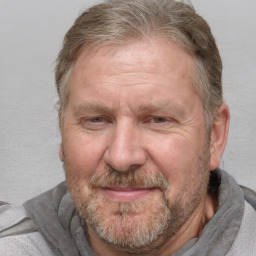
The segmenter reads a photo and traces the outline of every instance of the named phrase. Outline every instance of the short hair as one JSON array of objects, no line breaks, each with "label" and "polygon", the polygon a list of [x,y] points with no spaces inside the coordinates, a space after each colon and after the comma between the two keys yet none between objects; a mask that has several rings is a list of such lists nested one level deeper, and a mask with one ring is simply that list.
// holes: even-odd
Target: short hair
[{"label": "short hair", "polygon": [[84,49],[92,47],[99,47],[109,44],[123,44],[133,40],[137,40],[158,37],[174,42],[191,55],[194,60],[194,71],[191,79],[196,92],[200,96],[204,110],[206,127],[211,127],[212,121],[216,115],[218,107],[222,104],[222,63],[216,43],[209,26],[205,20],[197,14],[192,6],[184,3],[172,0],[108,0],[86,10],[78,17],[73,25],[66,34],[64,39],[63,46],[58,56],[57,60],[55,77],[57,89],[59,96],[59,106],[60,128],[63,124],[65,110],[68,103],[69,95],[69,82],[74,64]]}]

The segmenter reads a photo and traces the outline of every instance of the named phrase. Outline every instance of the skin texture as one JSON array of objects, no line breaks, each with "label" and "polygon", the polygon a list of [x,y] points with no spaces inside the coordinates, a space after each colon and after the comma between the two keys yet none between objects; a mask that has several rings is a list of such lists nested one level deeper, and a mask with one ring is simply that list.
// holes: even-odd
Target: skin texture
[{"label": "skin texture", "polygon": [[193,58],[176,44],[152,38],[146,41],[134,41],[121,46],[110,45],[82,53],[75,64],[72,75],[69,100],[65,115],[65,121],[62,133],[62,145],[60,149],[60,156],[64,163],[68,188],[76,205],[86,222],[92,248],[97,255],[126,255],[134,253],[142,255],[171,255],[190,239],[199,235],[205,223],[213,216],[217,202],[207,192],[209,171],[217,168],[226,143],[229,115],[227,105],[220,106],[218,118],[213,123],[211,134],[207,135],[202,104],[191,84],[191,76],[193,69]]}]

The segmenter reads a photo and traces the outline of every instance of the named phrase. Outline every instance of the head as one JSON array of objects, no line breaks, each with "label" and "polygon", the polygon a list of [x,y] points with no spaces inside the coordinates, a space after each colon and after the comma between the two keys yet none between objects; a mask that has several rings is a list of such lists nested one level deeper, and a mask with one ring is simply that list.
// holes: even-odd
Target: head
[{"label": "head", "polygon": [[103,3],[91,8],[80,16],[66,35],[63,47],[59,55],[56,70],[56,80],[60,101],[59,113],[62,142],[60,153],[65,169],[68,188],[77,207],[86,222],[92,245],[99,240],[113,247],[138,253],[148,252],[169,242],[172,238],[185,231],[194,219],[198,219],[208,201],[207,187],[209,179],[209,171],[217,168],[226,142],[228,122],[228,110],[222,103],[221,74],[221,61],[213,37],[207,24],[190,6],[170,0],[146,0],[124,1],[115,0]]}]

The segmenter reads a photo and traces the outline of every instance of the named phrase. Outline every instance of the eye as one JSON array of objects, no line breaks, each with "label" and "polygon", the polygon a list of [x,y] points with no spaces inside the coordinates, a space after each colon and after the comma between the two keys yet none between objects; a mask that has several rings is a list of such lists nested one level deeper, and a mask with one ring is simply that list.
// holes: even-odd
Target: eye
[{"label": "eye", "polygon": [[174,119],[170,117],[158,116],[149,116],[145,118],[143,122],[143,127],[144,127],[153,131],[160,132],[169,132],[177,125],[177,121]]},{"label": "eye", "polygon": [[92,117],[94,118],[89,119],[90,122],[95,123],[103,122],[106,120],[102,117]]},{"label": "eye", "polygon": [[80,125],[81,125],[83,129],[90,131],[98,131],[103,130],[109,126],[110,122],[107,118],[100,116],[96,116],[94,117],[90,117],[82,118],[80,121]]},{"label": "eye", "polygon": [[156,123],[163,123],[167,122],[167,118],[161,117],[152,117],[151,122]]}]

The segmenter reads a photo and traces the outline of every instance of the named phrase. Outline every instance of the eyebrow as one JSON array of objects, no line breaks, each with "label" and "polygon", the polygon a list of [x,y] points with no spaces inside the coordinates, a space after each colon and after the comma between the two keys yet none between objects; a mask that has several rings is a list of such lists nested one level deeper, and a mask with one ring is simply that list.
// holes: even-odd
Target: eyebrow
[{"label": "eyebrow", "polygon": [[74,107],[74,112],[75,116],[78,116],[86,112],[111,112],[113,111],[110,107],[96,103],[83,103],[79,105]]},{"label": "eyebrow", "polygon": [[163,102],[155,104],[144,105],[140,105],[138,109],[141,112],[148,112],[152,113],[160,111],[173,111],[177,113],[182,116],[185,115],[185,109],[181,105],[176,102],[169,100],[171,101],[165,102]]}]

